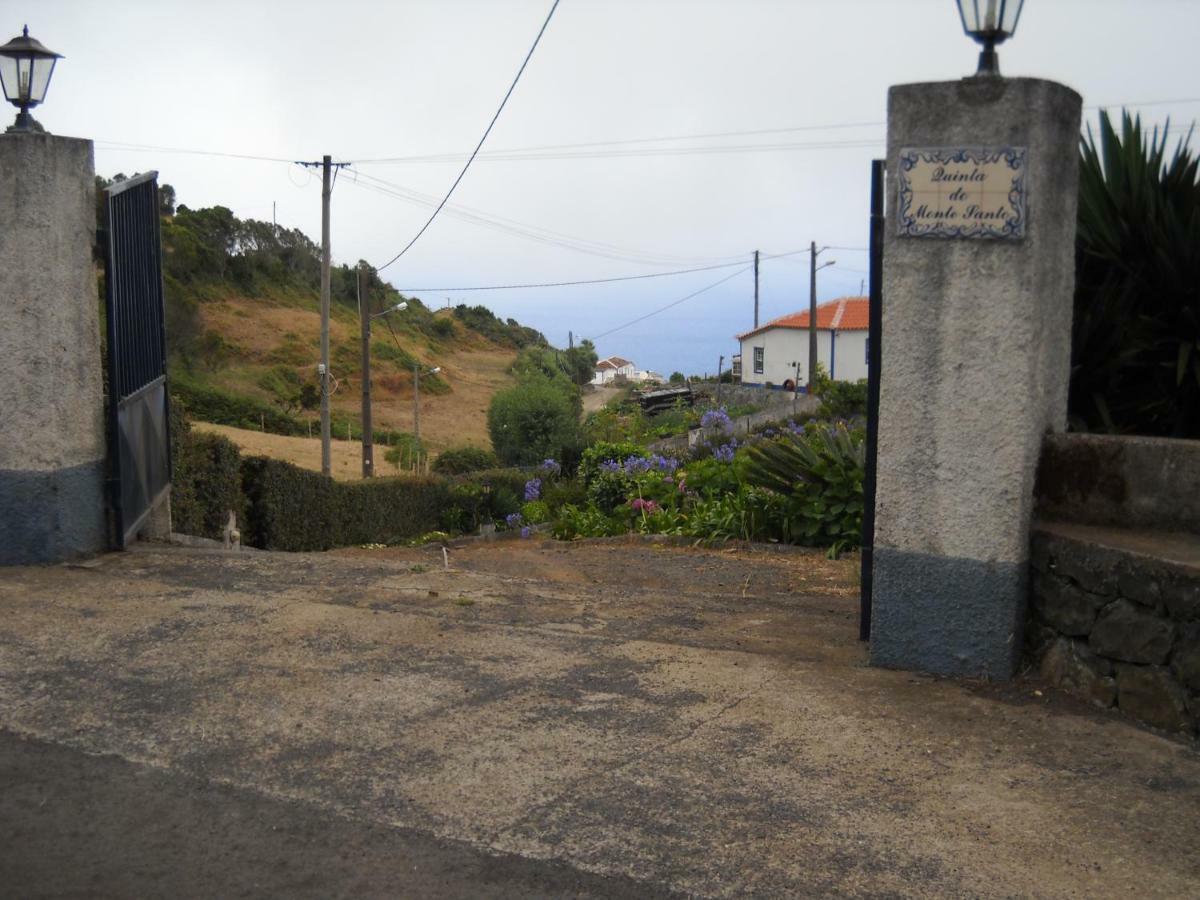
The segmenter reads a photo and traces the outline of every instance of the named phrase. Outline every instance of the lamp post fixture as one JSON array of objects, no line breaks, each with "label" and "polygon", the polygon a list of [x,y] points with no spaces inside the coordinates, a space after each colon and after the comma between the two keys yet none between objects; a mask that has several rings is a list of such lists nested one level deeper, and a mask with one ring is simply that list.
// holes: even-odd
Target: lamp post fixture
[{"label": "lamp post fixture", "polygon": [[29,110],[43,102],[57,60],[62,56],[50,50],[29,35],[27,25],[21,34],[0,47],[0,83],[6,100],[19,108],[15,123],[7,129],[7,133],[44,133],[44,128],[30,115]]},{"label": "lamp post fixture", "polygon": [[999,76],[998,57],[994,48],[1014,34],[1025,0],[957,0],[964,32],[983,46],[979,59],[976,76]]},{"label": "lamp post fixture", "polygon": [[413,381],[414,391],[414,436],[419,446],[420,439],[420,415],[419,392],[419,382],[421,374],[430,375],[436,375],[441,371],[441,367],[437,366],[423,370],[419,363],[413,366],[414,377]]},{"label": "lamp post fixture", "polygon": [[361,327],[362,381],[362,406],[361,410],[362,428],[362,478],[373,477],[373,430],[371,402],[370,348],[371,320],[407,309],[407,303],[402,301],[379,313],[371,314],[363,300],[365,271],[360,268],[358,274],[358,293]]},{"label": "lamp post fixture", "polygon": [[810,306],[808,378],[807,392],[811,395],[817,379],[817,360],[818,354],[817,331],[817,288],[816,273],[820,270],[835,264],[837,260],[830,260],[817,266],[817,258],[819,254],[830,248],[826,247],[818,249],[813,241],[810,246]]}]

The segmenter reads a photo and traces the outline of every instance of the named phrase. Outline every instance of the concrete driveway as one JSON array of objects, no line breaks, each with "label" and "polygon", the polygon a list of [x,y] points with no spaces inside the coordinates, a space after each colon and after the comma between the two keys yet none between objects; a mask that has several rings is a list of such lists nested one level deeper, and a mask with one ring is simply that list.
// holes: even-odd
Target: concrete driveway
[{"label": "concrete driveway", "polygon": [[451,551],[451,569],[443,570],[440,552],[382,551],[295,555],[143,547],[87,566],[4,570],[0,579],[0,884],[25,895],[322,896],[762,896],[1179,897],[1200,895],[1200,755],[1194,747],[1076,703],[1027,680],[1003,686],[948,681],[868,668],[858,642],[853,560],[832,563],[812,553],[722,552],[637,543],[508,542]]}]

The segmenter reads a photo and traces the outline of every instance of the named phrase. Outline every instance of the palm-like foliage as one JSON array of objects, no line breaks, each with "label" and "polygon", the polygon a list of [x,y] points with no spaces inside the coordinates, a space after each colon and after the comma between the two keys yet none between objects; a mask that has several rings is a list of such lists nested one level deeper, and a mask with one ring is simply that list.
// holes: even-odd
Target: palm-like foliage
[{"label": "palm-like foliage", "polygon": [[865,444],[862,432],[840,424],[818,428],[800,437],[788,437],[755,445],[749,451],[743,479],[749,485],[771,491],[786,497],[787,539],[803,543],[857,546],[860,541],[863,509],[863,479],[865,468]]},{"label": "palm-like foliage", "polygon": [[1119,136],[1106,113],[1102,112],[1097,136],[1090,133],[1082,140],[1070,402],[1073,428],[1183,437],[1200,437],[1200,184],[1197,159],[1189,147],[1191,132],[1169,154],[1167,129],[1144,132],[1138,119],[1123,113]]}]

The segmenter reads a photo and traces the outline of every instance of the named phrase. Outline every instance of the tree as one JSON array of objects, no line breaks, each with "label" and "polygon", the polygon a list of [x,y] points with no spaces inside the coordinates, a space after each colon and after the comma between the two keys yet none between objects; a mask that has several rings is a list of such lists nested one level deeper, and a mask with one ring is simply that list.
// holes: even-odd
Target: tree
[{"label": "tree", "polygon": [[531,376],[516,386],[500,392],[494,396],[488,411],[488,427],[494,450],[503,462],[510,465],[531,465],[548,458],[560,458],[564,448],[573,446],[577,442],[578,414],[570,398],[560,387],[544,376]]},{"label": "tree", "polygon": [[568,376],[576,386],[581,386],[590,382],[595,374],[595,368],[598,361],[598,355],[592,342],[587,339],[583,339],[578,346],[567,350],[562,355],[563,365]]},{"label": "tree", "polygon": [[668,381],[672,384],[680,384],[685,382],[686,378],[683,373],[679,371],[674,371],[670,376]]}]

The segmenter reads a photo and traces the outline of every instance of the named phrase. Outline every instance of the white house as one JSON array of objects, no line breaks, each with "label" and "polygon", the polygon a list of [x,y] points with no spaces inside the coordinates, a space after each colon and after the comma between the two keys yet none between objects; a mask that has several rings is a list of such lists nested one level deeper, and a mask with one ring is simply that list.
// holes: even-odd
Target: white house
[{"label": "white house", "polygon": [[[788,389],[807,387],[809,342],[809,311],[805,310],[772,320],[753,330],[737,336],[741,346],[740,379],[742,384],[760,386],[768,383]],[[869,302],[867,297],[846,297],[819,305],[817,309],[817,359],[835,381],[856,381],[867,377],[867,358]]]},{"label": "white house", "polygon": [[619,376],[634,381],[636,368],[633,362],[617,356],[613,356],[597,362],[594,376],[590,383],[594,385],[602,385],[610,383]]}]

